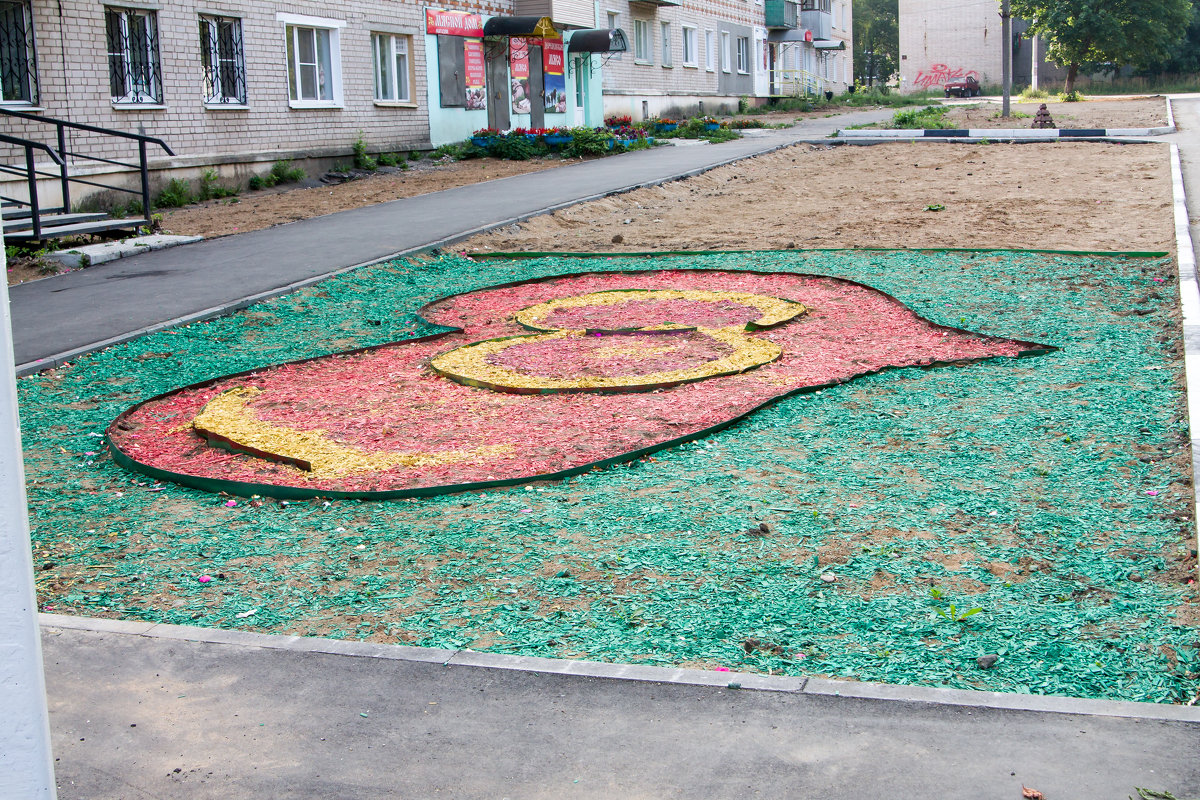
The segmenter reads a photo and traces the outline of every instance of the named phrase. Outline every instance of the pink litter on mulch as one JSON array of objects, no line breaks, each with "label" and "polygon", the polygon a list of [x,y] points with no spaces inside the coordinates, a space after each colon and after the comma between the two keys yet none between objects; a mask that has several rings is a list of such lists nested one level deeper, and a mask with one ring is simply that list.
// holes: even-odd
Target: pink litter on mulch
[{"label": "pink litter on mulch", "polygon": [[[1047,350],[1047,346],[974,334],[931,324],[880,291],[840,279],[796,274],[676,270],[634,273],[588,273],[471,292],[429,304],[420,312],[429,322],[463,329],[459,332],[269,368],[247,376],[226,378],[166,395],[128,411],[109,428],[110,443],[136,463],[168,472],[247,484],[247,493],[263,493],[260,485],[347,492],[384,492],[480,482],[517,480],[578,468],[698,434],[799,389],[838,383],[885,368],[1006,357]],[[802,303],[809,312],[777,326],[744,334],[772,341],[783,350],[781,358],[743,372],[653,391],[615,394],[595,392],[519,395],[457,384],[428,369],[432,357],[475,341],[530,334],[512,318],[519,310],[555,299],[621,289],[702,290],[766,295]],[[192,419],[218,394],[237,388],[257,389],[243,407],[261,423],[315,434],[358,452],[433,456],[382,469],[319,477],[291,464],[212,446],[191,428]],[[722,347],[703,336],[674,332],[588,336],[555,353],[548,342],[510,348],[496,356],[506,367],[559,377],[594,368],[621,375],[723,356]],[[554,324],[648,325],[695,320],[742,325],[760,312],[736,303],[707,304],[676,300],[662,304],[665,320],[655,315],[654,302],[561,310]],[[439,454],[475,452],[471,458],[438,458]]]}]

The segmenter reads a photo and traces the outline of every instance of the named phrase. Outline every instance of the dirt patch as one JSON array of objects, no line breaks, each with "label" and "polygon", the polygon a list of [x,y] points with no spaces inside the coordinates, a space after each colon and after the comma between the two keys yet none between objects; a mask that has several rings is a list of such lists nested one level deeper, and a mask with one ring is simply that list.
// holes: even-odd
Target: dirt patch
[{"label": "dirt patch", "polygon": [[[877,247],[914,248],[942,247],[1174,251],[1167,145],[1129,145],[1068,142],[1049,144],[933,144],[921,142],[857,146],[800,145],[726,166],[689,179],[586,203],[469,239],[461,247],[469,251],[565,251],[570,252]],[[1121,174],[1130,191],[1111,192],[1112,175]]]},{"label": "dirt patch", "polygon": [[[1060,128],[1152,128],[1165,126],[1167,122],[1165,98],[1158,97],[1130,100],[1091,100],[1069,103],[1049,101],[1045,103],[1055,125]],[[951,107],[946,116],[958,128],[1030,128],[1041,102],[1011,104],[1011,110],[1018,115],[1007,119],[1000,117],[1000,105],[995,103]]]},{"label": "dirt patch", "polygon": [[554,168],[572,162],[558,158],[515,161],[483,158],[447,163],[427,161],[414,162],[408,170],[373,176],[341,184],[250,192],[236,198],[217,200],[164,213],[162,226],[165,233],[205,236],[209,238],[252,231],[336,212],[511,176]]}]

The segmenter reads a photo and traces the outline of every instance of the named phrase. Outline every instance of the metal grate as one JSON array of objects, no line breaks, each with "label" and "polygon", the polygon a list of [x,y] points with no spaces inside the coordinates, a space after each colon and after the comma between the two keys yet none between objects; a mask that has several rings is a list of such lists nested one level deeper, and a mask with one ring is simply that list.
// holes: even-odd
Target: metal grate
[{"label": "metal grate", "polygon": [[10,2],[6,0],[0,3],[0,87],[3,101],[36,103],[38,98],[35,46],[29,2]]},{"label": "metal grate", "polygon": [[247,96],[241,20],[235,18],[200,16],[199,27],[204,76],[205,101],[210,103],[246,104]]},{"label": "metal grate", "polygon": [[162,87],[156,12],[134,9],[106,8],[107,46],[110,71],[110,89],[113,102],[128,103],[162,103]]}]

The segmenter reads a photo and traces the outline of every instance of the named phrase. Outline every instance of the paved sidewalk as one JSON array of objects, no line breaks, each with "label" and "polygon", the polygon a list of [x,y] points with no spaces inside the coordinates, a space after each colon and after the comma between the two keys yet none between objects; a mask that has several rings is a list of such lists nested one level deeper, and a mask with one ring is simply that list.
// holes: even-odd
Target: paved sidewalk
[{"label": "paved sidewalk", "polygon": [[10,288],[16,364],[23,374],[36,362],[115,341],[154,326],[217,313],[338,270],[459,240],[475,233],[589,199],[675,179],[807,139],[822,138],[843,125],[888,118],[889,109],[812,120],[790,129],[755,132],[741,139],[713,146],[656,148],[384,203],[127,259]]},{"label": "paved sidewalk", "polygon": [[1048,799],[1125,800],[1137,786],[1172,792],[1181,799],[1200,794],[1200,722],[1048,713],[550,674],[443,664],[435,650],[432,663],[388,657],[378,645],[379,656],[354,656],[47,627],[43,638],[59,800],[282,798],[688,798],[820,798],[824,800],[875,798],[1020,798],[1022,785],[1041,790]]}]

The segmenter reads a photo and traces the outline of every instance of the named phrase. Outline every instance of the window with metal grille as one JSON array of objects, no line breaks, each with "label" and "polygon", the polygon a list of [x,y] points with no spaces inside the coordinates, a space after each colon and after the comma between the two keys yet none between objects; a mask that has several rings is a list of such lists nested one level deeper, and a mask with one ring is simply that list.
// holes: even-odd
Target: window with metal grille
[{"label": "window with metal grille", "polygon": [[32,104],[37,102],[38,94],[35,47],[30,4],[26,2],[6,2],[0,2],[0,85],[3,102]]},{"label": "window with metal grille", "polygon": [[331,52],[331,36],[336,32],[329,29],[287,25],[286,32],[290,99],[295,102],[305,101],[323,103],[334,103],[337,97]]},{"label": "window with metal grille", "polygon": [[156,11],[107,7],[106,12],[107,44],[110,73],[110,90],[113,101],[119,103],[157,104],[162,102],[162,88]]},{"label": "window with metal grille", "polygon": [[371,35],[374,62],[375,100],[411,102],[410,81],[410,36],[375,33]]},{"label": "window with metal grille", "polygon": [[199,30],[204,78],[204,94],[206,103],[219,104],[246,104],[247,99],[241,19],[201,15],[199,19]]}]

